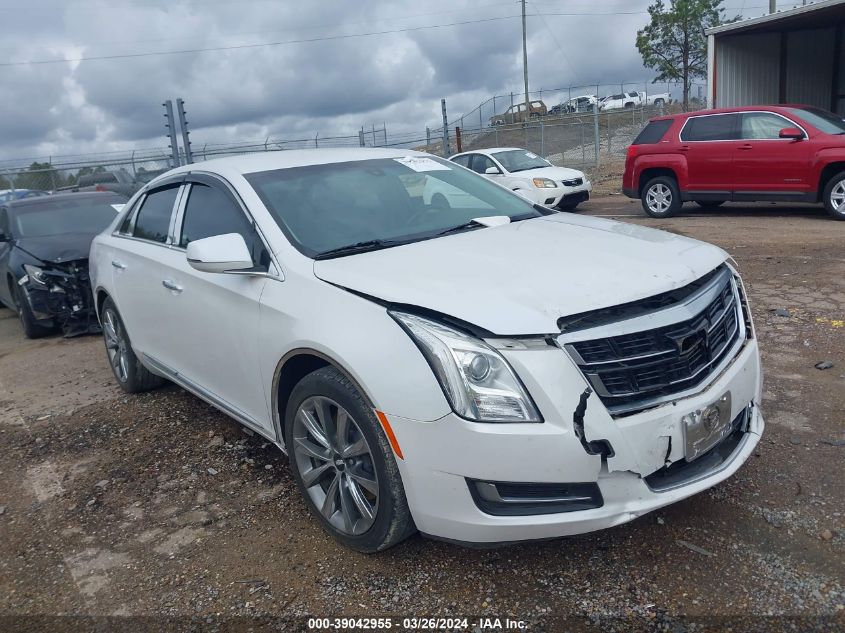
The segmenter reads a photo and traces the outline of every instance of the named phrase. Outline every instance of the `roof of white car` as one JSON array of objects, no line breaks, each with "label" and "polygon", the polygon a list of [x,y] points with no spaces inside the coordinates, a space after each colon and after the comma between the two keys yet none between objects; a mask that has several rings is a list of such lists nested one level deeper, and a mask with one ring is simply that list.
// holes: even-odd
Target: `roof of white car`
[{"label": "roof of white car", "polygon": [[470,153],[491,154],[506,151],[529,151],[524,148],[512,147],[500,147],[496,148],[488,148],[463,152],[455,155],[461,155]]},{"label": "roof of white car", "polygon": [[168,172],[168,176],[178,173],[192,171],[233,172],[243,174],[304,166],[389,158],[399,158],[407,156],[426,156],[427,154],[412,150],[407,150],[376,148],[354,148],[330,149],[319,149],[290,150],[267,152],[214,159],[180,167]]}]

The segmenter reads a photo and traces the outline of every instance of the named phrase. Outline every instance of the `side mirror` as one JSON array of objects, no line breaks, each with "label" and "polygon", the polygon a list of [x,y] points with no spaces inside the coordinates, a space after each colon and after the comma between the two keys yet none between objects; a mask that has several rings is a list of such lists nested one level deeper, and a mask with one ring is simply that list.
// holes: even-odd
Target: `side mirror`
[{"label": "side mirror", "polygon": [[802,140],[805,138],[802,130],[796,127],[788,127],[780,130],[779,134],[779,138],[784,139],[798,140]]},{"label": "side mirror", "polygon": [[232,271],[240,271],[253,268],[254,264],[248,248],[242,236],[236,233],[232,233],[196,240],[188,244],[186,254],[189,265],[199,271],[211,273],[224,273]]},{"label": "side mirror", "polygon": [[487,175],[496,175],[501,173],[499,169],[494,166],[495,167],[490,167],[486,168],[484,173]]}]

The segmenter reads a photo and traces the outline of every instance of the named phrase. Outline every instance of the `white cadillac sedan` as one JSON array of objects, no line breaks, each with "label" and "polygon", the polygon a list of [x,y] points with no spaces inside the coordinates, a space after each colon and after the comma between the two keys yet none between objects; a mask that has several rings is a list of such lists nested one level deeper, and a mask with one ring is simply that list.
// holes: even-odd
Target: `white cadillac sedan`
[{"label": "white cadillac sedan", "polygon": [[[493,148],[457,154],[451,157],[451,161],[478,173],[509,189],[515,191],[532,202],[565,211],[574,211],[580,203],[589,200],[592,184],[584,173],[574,169],[554,166],[547,160],[525,149],[515,148]],[[429,186],[429,193],[435,193]]]},{"label": "white cadillac sedan", "polygon": [[[92,284],[113,374],[125,392],[141,392],[172,380],[286,451],[297,485],[316,520],[342,543],[371,553],[398,543],[414,531],[451,541],[488,544],[554,537],[614,526],[709,488],[733,474],[751,454],[762,433],[760,358],[740,276],[723,250],[701,242],[637,226],[550,211],[445,160],[410,151],[359,149],[290,151],[229,158],[178,168],[152,181],[129,202],[112,226],[94,240],[90,257]],[[472,203],[455,208],[423,201],[428,179],[458,190]]]}]

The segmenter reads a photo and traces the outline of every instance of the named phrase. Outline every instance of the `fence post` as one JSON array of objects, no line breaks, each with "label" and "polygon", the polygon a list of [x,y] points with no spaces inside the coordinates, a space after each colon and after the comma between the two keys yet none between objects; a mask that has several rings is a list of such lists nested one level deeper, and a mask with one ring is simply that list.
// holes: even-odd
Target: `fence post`
[{"label": "fence post", "polygon": [[359,146],[361,147],[365,147],[365,145],[363,129],[362,129],[358,131],[359,141]]},{"label": "fence post", "polygon": [[608,155],[610,158],[611,152],[612,135],[611,124],[612,114],[607,115],[607,131]]},{"label": "fence post", "polygon": [[512,91],[510,94],[511,107],[513,107],[514,103],[514,99],[513,101],[514,95]]},{"label": "fence post", "polygon": [[446,101],[444,97],[441,101],[442,114],[443,128],[442,126],[443,134],[442,145],[443,157],[447,159],[450,154],[449,141],[449,131],[447,118]]},{"label": "fence post", "polygon": [[595,165],[596,167],[600,166],[600,140],[599,117],[598,103],[593,104],[594,118],[594,138],[595,160]]},{"label": "fence post", "polygon": [[541,120],[540,126],[541,130],[541,150],[540,155],[545,158],[545,149],[544,128],[544,124]]},{"label": "fence post", "polygon": [[462,153],[462,140],[461,127],[457,126],[455,129],[455,135],[456,141],[457,153]]},{"label": "fence post", "polygon": [[479,107],[479,133],[483,128],[482,109],[480,104]]},{"label": "fence post", "polygon": [[431,131],[429,127],[430,126],[426,126],[426,151],[429,151],[429,149],[431,145]]},{"label": "fence post", "polygon": [[385,146],[387,146],[387,139],[386,126],[386,122],[383,122],[384,143]]},{"label": "fence post", "polygon": [[579,126],[581,134],[582,161],[582,164],[586,164],[586,154],[585,139],[584,126],[582,122]]}]

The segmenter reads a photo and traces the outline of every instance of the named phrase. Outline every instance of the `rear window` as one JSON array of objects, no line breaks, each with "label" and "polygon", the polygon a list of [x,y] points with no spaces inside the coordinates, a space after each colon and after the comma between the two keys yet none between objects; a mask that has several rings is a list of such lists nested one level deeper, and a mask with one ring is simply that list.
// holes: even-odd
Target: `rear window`
[{"label": "rear window", "polygon": [[706,141],[737,140],[739,136],[738,124],[739,114],[701,116],[690,118],[681,133],[681,141]]},{"label": "rear window", "polygon": [[653,144],[657,143],[662,139],[673,123],[672,119],[666,119],[651,122],[643,129],[633,142],[634,145]]}]

